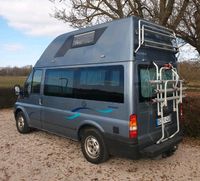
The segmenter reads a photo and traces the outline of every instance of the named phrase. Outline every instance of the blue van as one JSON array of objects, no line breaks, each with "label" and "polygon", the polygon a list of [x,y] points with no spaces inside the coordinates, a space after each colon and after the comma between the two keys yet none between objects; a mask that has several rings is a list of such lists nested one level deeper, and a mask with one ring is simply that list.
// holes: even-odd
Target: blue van
[{"label": "blue van", "polygon": [[14,113],[18,131],[23,134],[28,133],[34,128],[54,133],[81,142],[81,148],[84,156],[89,162],[97,164],[106,161],[110,155],[116,155],[134,158],[138,158],[142,156],[154,157],[162,154],[166,156],[170,155],[176,150],[177,146],[182,140],[182,134],[180,122],[182,115],[182,110],[183,86],[176,69],[177,63],[176,53],[179,51],[176,45],[176,36],[172,30],[136,17],[130,17],[86,28],[75,31],[58,36],[47,48],[37,62],[22,88],[15,86],[15,91],[18,98],[15,104]]}]

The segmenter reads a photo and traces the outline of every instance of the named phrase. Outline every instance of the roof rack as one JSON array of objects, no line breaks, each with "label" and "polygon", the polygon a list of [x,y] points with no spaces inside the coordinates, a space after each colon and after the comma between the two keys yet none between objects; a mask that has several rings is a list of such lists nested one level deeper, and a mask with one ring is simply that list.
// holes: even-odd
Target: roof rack
[{"label": "roof rack", "polygon": [[[143,20],[139,20],[138,25],[138,46],[135,51],[135,53],[143,46],[159,49],[170,51],[177,53],[178,51],[178,49],[176,41],[176,35],[173,30],[167,28],[150,22]],[[149,34],[163,36],[161,37],[169,38],[169,40],[174,40],[175,42],[173,46],[173,42],[169,43],[164,43],[157,41],[147,39],[145,35],[148,33]]]}]

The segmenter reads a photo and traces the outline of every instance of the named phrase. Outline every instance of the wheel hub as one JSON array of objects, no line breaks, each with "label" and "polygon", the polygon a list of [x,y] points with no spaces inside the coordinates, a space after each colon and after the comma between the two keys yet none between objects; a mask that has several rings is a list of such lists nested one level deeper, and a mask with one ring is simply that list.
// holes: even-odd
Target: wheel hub
[{"label": "wheel hub", "polygon": [[85,149],[87,153],[90,157],[94,159],[98,157],[100,152],[100,148],[99,143],[96,138],[92,136],[88,136],[85,141]]},{"label": "wheel hub", "polygon": [[18,127],[21,131],[24,127],[24,119],[21,115],[18,119]]}]

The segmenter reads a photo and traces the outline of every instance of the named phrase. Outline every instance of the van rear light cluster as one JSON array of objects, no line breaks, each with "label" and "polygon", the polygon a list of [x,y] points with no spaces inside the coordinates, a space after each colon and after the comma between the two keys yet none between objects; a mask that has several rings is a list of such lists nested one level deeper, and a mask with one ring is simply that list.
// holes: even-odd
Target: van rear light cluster
[{"label": "van rear light cluster", "polygon": [[183,110],[183,104],[181,102],[179,105],[179,116],[181,123],[184,119]]},{"label": "van rear light cluster", "polygon": [[137,123],[137,116],[135,114],[131,114],[133,115],[130,115],[129,124],[129,138],[137,138],[138,134]]}]

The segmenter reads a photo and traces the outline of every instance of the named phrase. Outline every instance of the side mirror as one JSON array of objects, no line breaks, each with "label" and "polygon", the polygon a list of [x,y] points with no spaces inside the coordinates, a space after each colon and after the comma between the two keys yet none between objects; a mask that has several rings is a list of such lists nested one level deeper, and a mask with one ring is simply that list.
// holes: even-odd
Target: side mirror
[{"label": "side mirror", "polygon": [[21,92],[21,89],[19,85],[15,85],[14,88],[16,97],[17,96],[19,96]]}]

